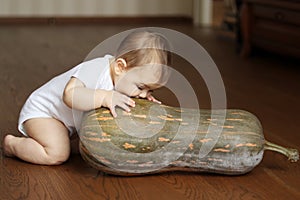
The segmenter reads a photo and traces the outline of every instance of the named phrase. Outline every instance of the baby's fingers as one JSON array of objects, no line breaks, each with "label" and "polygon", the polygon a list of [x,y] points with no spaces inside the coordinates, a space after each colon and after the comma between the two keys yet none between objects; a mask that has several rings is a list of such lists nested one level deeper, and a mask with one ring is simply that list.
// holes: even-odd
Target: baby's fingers
[{"label": "baby's fingers", "polygon": [[161,102],[156,99],[151,95],[150,94],[147,98],[148,100],[156,103],[161,104]]},{"label": "baby's fingers", "polygon": [[128,103],[127,104],[132,107],[135,107],[135,101],[133,99],[129,98],[128,99]]},{"label": "baby's fingers", "polygon": [[125,95],[124,95],[120,102],[120,105],[118,105],[124,109],[124,110],[129,111],[130,111],[129,107],[127,106],[134,107],[135,107],[135,101],[129,97]]},{"label": "baby's fingers", "polygon": [[117,117],[117,114],[115,110],[115,107],[112,107],[111,109],[110,107],[110,111],[112,115],[114,118]]},{"label": "baby's fingers", "polygon": [[122,104],[117,105],[127,112],[130,112],[130,110],[129,106],[124,103],[120,103]]}]

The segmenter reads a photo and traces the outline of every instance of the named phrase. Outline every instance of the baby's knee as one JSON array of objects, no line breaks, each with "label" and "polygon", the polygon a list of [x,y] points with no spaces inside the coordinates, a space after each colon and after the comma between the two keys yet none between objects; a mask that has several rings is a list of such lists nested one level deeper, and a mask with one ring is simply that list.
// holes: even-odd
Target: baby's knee
[{"label": "baby's knee", "polygon": [[63,163],[68,160],[68,159],[70,155],[70,150],[61,150],[59,151],[55,150],[53,151],[49,151],[47,157],[47,161],[49,165],[59,165]]}]

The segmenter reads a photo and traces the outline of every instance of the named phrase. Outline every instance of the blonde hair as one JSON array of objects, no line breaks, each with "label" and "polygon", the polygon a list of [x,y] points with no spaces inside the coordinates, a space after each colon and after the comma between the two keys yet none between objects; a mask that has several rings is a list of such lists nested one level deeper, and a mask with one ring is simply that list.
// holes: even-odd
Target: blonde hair
[{"label": "blonde hair", "polygon": [[127,69],[130,69],[134,67],[141,66],[152,63],[160,64],[169,66],[171,63],[171,54],[169,50],[170,48],[169,44],[167,40],[164,36],[160,34],[155,32],[145,31],[135,31],[126,36],[125,38],[121,43],[116,53],[116,59],[121,58],[125,60],[127,64]]}]

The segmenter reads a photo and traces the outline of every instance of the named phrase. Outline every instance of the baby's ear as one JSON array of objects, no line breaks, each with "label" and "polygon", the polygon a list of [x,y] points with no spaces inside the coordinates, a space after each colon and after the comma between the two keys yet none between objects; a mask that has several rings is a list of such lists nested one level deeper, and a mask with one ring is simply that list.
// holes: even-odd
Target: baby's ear
[{"label": "baby's ear", "polygon": [[127,61],[126,63],[125,59],[121,58],[118,58],[116,61],[118,70],[122,71],[126,69],[127,65]]}]

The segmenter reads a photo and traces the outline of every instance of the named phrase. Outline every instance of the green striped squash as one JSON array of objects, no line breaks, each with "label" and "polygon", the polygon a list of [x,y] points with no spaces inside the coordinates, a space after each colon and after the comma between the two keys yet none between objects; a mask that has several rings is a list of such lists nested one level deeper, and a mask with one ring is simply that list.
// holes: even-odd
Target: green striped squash
[{"label": "green striped squash", "polygon": [[300,158],[297,150],[283,147],[269,142],[265,140],[259,120],[252,114],[243,110],[232,109],[222,110],[188,109],[156,104],[146,100],[140,99],[135,99],[136,105],[129,113],[117,108],[118,117],[114,118],[111,115],[109,110],[105,108],[100,108],[86,113],[83,119],[80,131],[80,151],[81,155],[86,162],[95,168],[107,173],[128,176],[158,173],[169,171],[208,172],[232,175],[244,174],[250,171],[261,162],[265,150],[271,150],[279,152],[287,156],[291,161],[295,162]]}]

